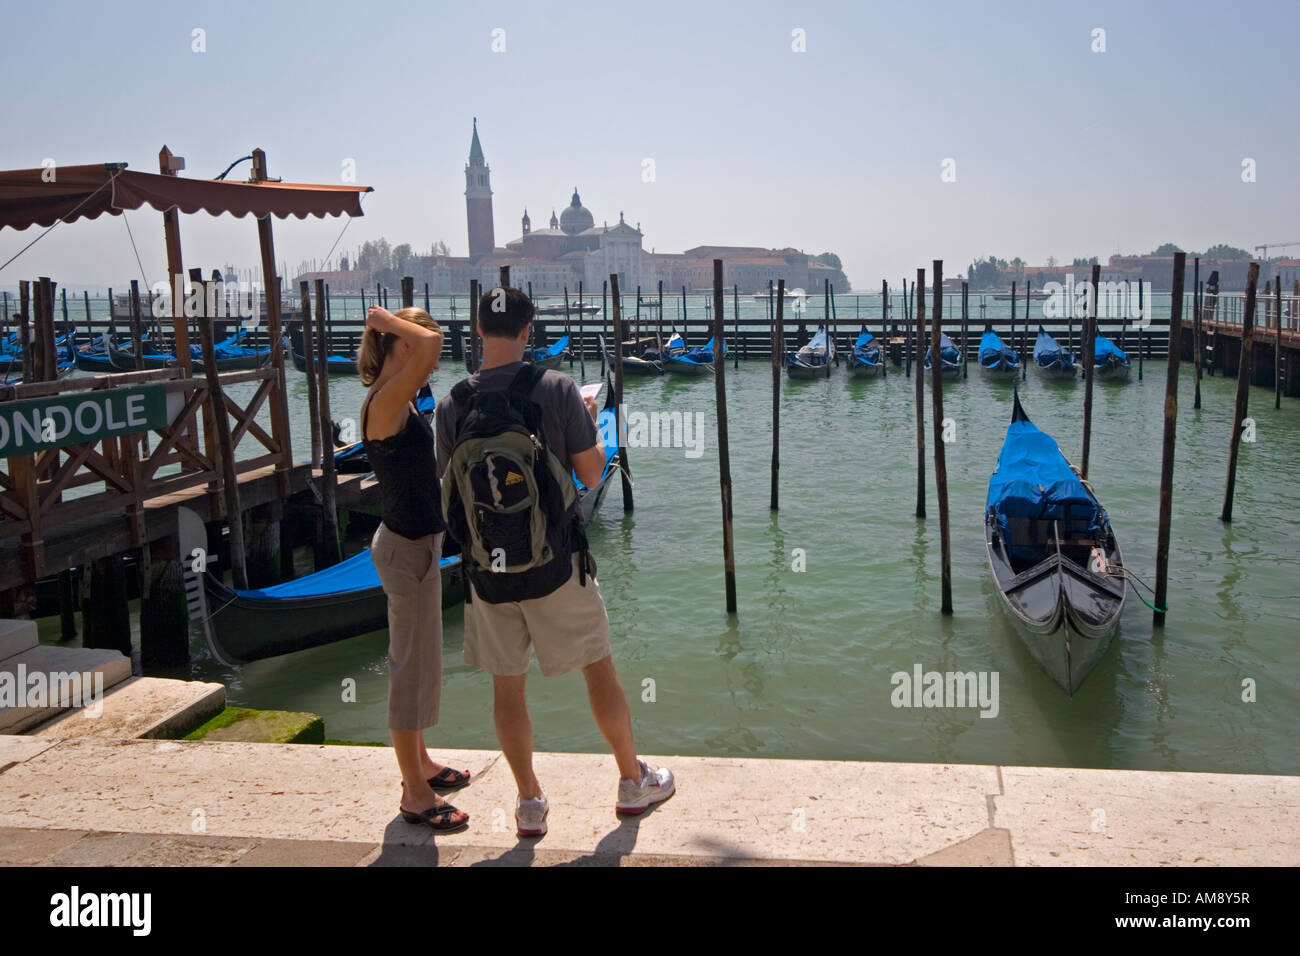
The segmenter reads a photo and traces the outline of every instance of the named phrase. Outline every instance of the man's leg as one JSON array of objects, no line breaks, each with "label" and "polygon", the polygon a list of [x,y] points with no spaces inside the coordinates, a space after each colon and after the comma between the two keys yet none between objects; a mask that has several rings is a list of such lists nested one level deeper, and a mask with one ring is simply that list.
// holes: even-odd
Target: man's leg
[{"label": "man's leg", "polygon": [[525,696],[526,673],[509,676],[494,676],[494,720],[499,743],[516,779],[519,796],[524,799],[541,797],[542,789],[533,769],[533,733]]},{"label": "man's leg", "polygon": [[610,655],[582,669],[587,683],[590,706],[598,728],[610,746],[623,779],[641,780],[641,770],[636,753],[626,695]]}]

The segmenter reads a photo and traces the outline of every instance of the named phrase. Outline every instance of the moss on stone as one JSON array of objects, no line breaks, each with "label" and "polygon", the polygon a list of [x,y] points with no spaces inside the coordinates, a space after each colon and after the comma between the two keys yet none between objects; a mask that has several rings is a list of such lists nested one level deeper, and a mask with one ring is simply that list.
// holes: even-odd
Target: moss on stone
[{"label": "moss on stone", "polygon": [[232,707],[228,707],[182,738],[188,740],[231,741],[276,743],[324,743],[324,720],[317,715],[303,712],[290,712]]}]

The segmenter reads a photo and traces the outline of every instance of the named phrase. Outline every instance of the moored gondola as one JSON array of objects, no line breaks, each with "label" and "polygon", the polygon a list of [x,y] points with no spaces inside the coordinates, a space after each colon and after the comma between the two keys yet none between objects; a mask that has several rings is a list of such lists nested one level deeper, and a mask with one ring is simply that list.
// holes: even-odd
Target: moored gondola
[{"label": "moored gondola", "polygon": [[[962,364],[960,352],[945,332],[940,334],[940,355],[941,375],[946,380],[960,379],[962,372]],[[924,363],[924,371],[927,376],[932,375],[931,360],[931,349],[927,348]]]},{"label": "moored gondola", "polygon": [[568,335],[564,335],[555,342],[548,346],[525,350],[524,361],[533,363],[543,368],[550,369],[558,369],[569,347],[570,340]]},{"label": "moored gondola", "polygon": [[828,335],[825,325],[819,325],[816,332],[806,344],[794,352],[787,353],[787,373],[791,379],[811,379],[829,376],[834,359],[834,341]]},{"label": "moored gondola", "polygon": [[1001,339],[993,330],[991,324],[986,324],[979,346],[979,361],[983,377],[990,379],[1011,379],[1017,377],[1021,371],[1019,356],[1012,350],[1005,347]]},{"label": "moored gondola", "polygon": [[[664,371],[680,375],[701,376],[715,371],[715,339],[711,338],[704,346],[687,348],[683,337],[674,331],[665,349],[663,364]],[[725,344],[723,350],[725,355]]]},{"label": "moored gondola", "polygon": [[856,378],[871,378],[878,377],[883,373],[884,363],[879,342],[864,324],[846,361],[846,368],[849,376]]},{"label": "moored gondola", "polygon": [[[663,347],[658,342],[642,344],[640,354],[628,354],[625,350],[621,357],[624,374],[647,376],[663,375]],[[607,364],[612,366],[614,361],[613,353],[609,349],[602,334],[598,336],[601,348],[606,357]]]},{"label": "moored gondola", "polygon": [[1052,379],[1074,379],[1077,368],[1074,355],[1066,349],[1061,347],[1051,335],[1040,324],[1033,352],[1034,366],[1041,377]]},{"label": "moored gondola", "polygon": [[[350,356],[334,353],[327,354],[326,361],[326,367],[328,375],[352,375],[357,374],[357,355],[354,351]],[[306,372],[306,362],[303,352],[303,339],[300,324],[294,323],[287,326],[290,338],[290,350],[294,364],[298,371]]]},{"label": "moored gondola", "polygon": [[1098,380],[1123,380],[1128,378],[1131,370],[1130,362],[1126,353],[1115,345],[1110,339],[1098,334],[1095,339],[1094,352],[1094,374]]},{"label": "moored gondola", "polygon": [[1124,604],[1126,580],[1121,552],[1107,515],[1088,484],[1074,472],[1051,437],[1036,427],[1026,415],[1016,394],[1013,413],[986,498],[985,531],[988,561],[1002,603],[1030,654],[1067,693],[1073,694],[1097,665],[1117,629]]}]

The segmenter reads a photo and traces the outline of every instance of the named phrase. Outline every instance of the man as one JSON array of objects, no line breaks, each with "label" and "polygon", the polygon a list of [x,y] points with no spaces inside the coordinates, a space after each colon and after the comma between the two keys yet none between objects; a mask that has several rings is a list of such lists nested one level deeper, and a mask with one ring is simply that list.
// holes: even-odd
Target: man
[{"label": "man", "polygon": [[[525,681],[533,652],[545,677],[582,668],[595,722],[612,750],[620,771],[616,811],[635,815],[674,794],[675,781],[668,768],[652,768],[636,756],[627,699],[612,660],[607,615],[581,529],[580,504],[574,500],[559,534],[573,535],[557,547],[549,569],[540,568],[543,595],[511,600],[512,574],[482,568],[465,553],[469,595],[465,610],[464,660],[493,674],[495,723],[498,739],[517,782],[516,827],[520,836],[541,836],[547,831],[548,799],[533,769],[533,734],[525,697]],[[496,288],[483,293],[478,312],[483,357],[479,371],[466,381],[475,398],[460,387],[438,406],[436,415],[437,465],[442,478],[458,444],[464,439],[468,407],[479,394],[509,390],[521,371],[535,309],[526,295],[515,288]],[[562,372],[544,370],[527,396],[539,411],[544,447],[557,457],[566,477],[572,471],[587,488],[595,488],[603,473],[606,453],[597,440],[595,399],[583,399],[574,381]],[[501,484],[510,485],[518,476],[510,473]]]}]

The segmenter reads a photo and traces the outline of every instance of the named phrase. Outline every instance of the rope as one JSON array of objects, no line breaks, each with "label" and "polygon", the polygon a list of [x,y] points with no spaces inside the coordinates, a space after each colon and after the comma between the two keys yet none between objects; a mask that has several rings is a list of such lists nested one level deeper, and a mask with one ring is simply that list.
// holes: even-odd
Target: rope
[{"label": "rope", "polygon": [[146,289],[152,290],[152,286],[146,276],[138,250],[129,223],[128,218],[124,211],[122,218],[127,230],[128,234],[140,271],[141,277],[144,282]]},{"label": "rope", "polygon": [[1118,574],[1126,580],[1139,600],[1150,609],[1155,612],[1163,614],[1168,613],[1168,606],[1161,608],[1146,600],[1137,589],[1135,582],[1141,585],[1154,596],[1154,589],[1126,567],[1118,569]]}]

